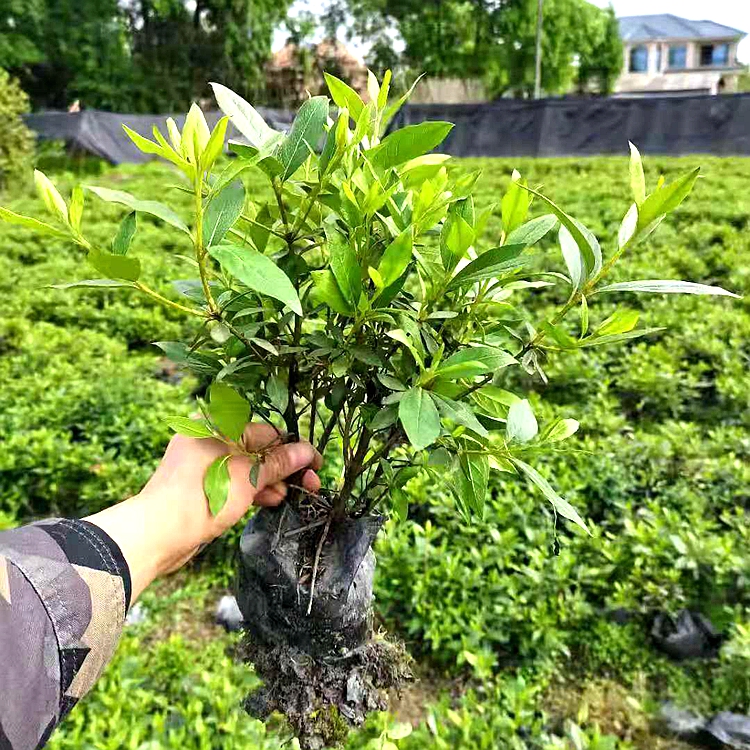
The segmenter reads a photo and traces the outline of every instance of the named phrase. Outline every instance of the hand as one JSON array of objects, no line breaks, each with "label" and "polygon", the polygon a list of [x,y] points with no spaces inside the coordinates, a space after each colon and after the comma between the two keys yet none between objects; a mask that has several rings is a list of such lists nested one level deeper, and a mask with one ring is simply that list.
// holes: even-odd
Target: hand
[{"label": "hand", "polygon": [[320,480],[315,472],[322,466],[322,458],[308,442],[282,443],[274,427],[264,424],[251,424],[245,429],[244,442],[247,451],[263,451],[264,460],[260,468],[257,489],[248,480],[252,461],[244,455],[233,455],[228,464],[231,480],[228,501],[216,517],[212,516],[203,489],[203,478],[207,469],[216,458],[229,452],[228,447],[218,440],[189,438],[179,435],[173,437],[156,472],[138,495],[85,519],[100,527],[118,543],[130,567],[133,588],[132,601],[158,576],[176,570],[187,562],[201,546],[215,539],[241,519],[252,505],[278,505],[286,495],[285,479],[301,471],[301,485],[311,493],[320,489]]}]

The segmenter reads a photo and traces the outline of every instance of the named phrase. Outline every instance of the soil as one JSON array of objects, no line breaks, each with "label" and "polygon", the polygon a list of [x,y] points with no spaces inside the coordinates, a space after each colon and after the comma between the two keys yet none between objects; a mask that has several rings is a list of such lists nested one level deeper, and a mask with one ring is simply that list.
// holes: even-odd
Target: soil
[{"label": "soil", "polygon": [[261,509],[250,521],[242,535],[237,600],[247,625],[247,636],[240,649],[241,658],[253,663],[265,686],[247,698],[246,709],[257,718],[265,718],[275,711],[285,714],[304,750],[315,750],[337,744],[345,738],[350,727],[361,725],[369,712],[387,708],[389,691],[412,679],[411,662],[403,646],[373,633],[372,597],[375,557],[371,546],[384,520],[379,516],[333,519],[329,498],[315,497],[304,503]]}]

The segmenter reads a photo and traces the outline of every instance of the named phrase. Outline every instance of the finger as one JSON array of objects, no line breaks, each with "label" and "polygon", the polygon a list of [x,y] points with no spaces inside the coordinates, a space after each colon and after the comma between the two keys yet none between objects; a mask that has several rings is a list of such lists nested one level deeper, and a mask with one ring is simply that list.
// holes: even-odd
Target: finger
[{"label": "finger", "polygon": [[279,482],[258,492],[253,501],[253,505],[264,506],[275,506],[281,503],[287,495],[287,485],[283,482]]},{"label": "finger", "polygon": [[304,472],[302,479],[302,485],[305,490],[313,494],[318,492],[321,487],[321,481],[317,474],[309,469]]},{"label": "finger", "polygon": [[279,443],[283,438],[283,433],[270,424],[264,423],[249,423],[245,428],[243,435],[245,448],[249,451],[260,451]]},{"label": "finger", "polygon": [[322,458],[309,442],[300,441],[300,442],[286,444],[273,449],[266,456],[260,469],[257,488],[261,490],[282,480],[301,470],[310,467],[316,470],[322,466]]}]

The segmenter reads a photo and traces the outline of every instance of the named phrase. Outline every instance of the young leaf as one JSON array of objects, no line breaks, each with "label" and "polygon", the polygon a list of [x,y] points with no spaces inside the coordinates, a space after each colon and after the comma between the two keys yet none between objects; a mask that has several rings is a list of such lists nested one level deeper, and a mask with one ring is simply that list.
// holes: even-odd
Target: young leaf
[{"label": "young leaf", "polygon": [[598,336],[603,336],[628,332],[634,329],[637,324],[639,317],[639,312],[631,310],[622,309],[617,311],[600,325],[594,333]]},{"label": "young leaf", "polygon": [[638,221],[638,209],[637,204],[633,203],[623,219],[618,232],[618,249],[622,249],[630,240],[634,236],[637,229]]},{"label": "young leaf", "polygon": [[440,417],[436,406],[428,392],[419,387],[414,387],[407,392],[399,402],[399,418],[410,442],[415,449],[421,450],[432,444],[440,436]]},{"label": "young leaf", "polygon": [[430,151],[439,145],[453,128],[453,124],[446,122],[435,121],[406,126],[391,133],[376,147],[368,151],[364,154],[376,168],[386,170],[409,161]]},{"label": "young leaf", "polygon": [[603,336],[595,335],[589,336],[578,343],[578,348],[585,348],[612,344],[621,343],[621,342],[638,338],[665,330],[662,326],[653,328],[648,328],[633,330],[626,332],[614,334],[608,334]]},{"label": "young leaf", "polygon": [[45,174],[38,170],[34,170],[34,178],[37,191],[44,202],[48,210],[54,215],[58,216],[64,223],[68,223],[68,209],[66,203],[53,183],[47,178]]},{"label": "young leaf", "polygon": [[127,192],[94,186],[84,186],[87,190],[91,191],[103,200],[127,206],[132,210],[150,214],[190,235],[190,229],[174,211],[164,204],[154,201],[138,199]]},{"label": "young leaf", "polygon": [[280,177],[282,181],[288,179],[306,160],[314,150],[325,133],[324,127],[328,117],[328,98],[323,96],[317,96],[306,101],[301,107],[293,123],[290,131],[278,151],[277,158],[284,168]]},{"label": "young leaf", "polygon": [[524,399],[514,402],[510,407],[508,413],[506,429],[506,435],[509,440],[516,440],[523,443],[529,442],[538,434],[538,424],[528,400]]},{"label": "young leaf", "polygon": [[59,238],[67,238],[68,234],[62,230],[33,218],[21,215],[0,206],[0,219],[8,223],[24,227],[35,231],[41,234],[45,234]]},{"label": "young leaf", "polygon": [[517,364],[517,360],[506,351],[494,347],[482,346],[464,348],[452,355],[442,362],[435,372],[436,376],[454,378],[471,377],[477,375],[493,373],[512,364]]},{"label": "young leaf", "polygon": [[228,454],[215,459],[206,471],[203,484],[204,492],[208,500],[210,511],[214,517],[218,515],[225,505],[228,499],[231,482],[228,465],[231,457]]},{"label": "young leaf", "polygon": [[88,254],[88,260],[98,271],[108,277],[116,279],[124,279],[128,281],[137,281],[140,275],[141,268],[139,259],[97,251],[92,249]]},{"label": "young leaf", "polygon": [[211,386],[208,412],[211,420],[225,437],[236,442],[241,437],[250,415],[250,407],[247,401],[242,397],[231,387],[222,383],[215,383]]},{"label": "young leaf", "polygon": [[554,422],[550,429],[545,431],[542,439],[548,442],[559,442],[567,439],[577,432],[580,426],[578,421],[574,419],[561,419]]},{"label": "young leaf", "polygon": [[484,514],[484,508],[489,476],[489,463],[487,455],[462,453],[459,458],[458,486],[457,490],[461,495],[464,504],[481,518]]},{"label": "young leaf", "polygon": [[316,302],[325,304],[337,313],[348,316],[353,316],[354,309],[344,296],[337,282],[333,272],[329,269],[324,270],[314,271],[311,274],[314,286],[314,297]]},{"label": "young leaf", "polygon": [[324,77],[333,101],[341,109],[346,109],[355,123],[358,122],[360,116],[365,106],[359,95],[347,84],[329,73],[324,72]]},{"label": "young leaf", "polygon": [[634,202],[638,207],[644,202],[646,195],[645,178],[642,163],[641,156],[635,145],[629,141],[630,153],[630,161],[629,166],[631,186]]},{"label": "young leaf", "polygon": [[558,221],[557,217],[552,214],[545,214],[521,225],[505,237],[505,245],[521,245],[524,247],[532,246],[538,242],[557,225]]},{"label": "young leaf", "polygon": [[558,514],[580,526],[586,533],[590,533],[585,523],[572,505],[558,494],[551,486],[544,477],[541,476],[535,468],[516,458],[511,457],[510,460],[516,468],[520,470],[542,493],[545,497],[552,505]]},{"label": "young leaf", "polygon": [[230,118],[233,124],[248,141],[253,146],[259,149],[272,139],[276,138],[279,134],[267,124],[260,114],[243,98],[223,85],[211,82],[211,86],[219,108]]},{"label": "young leaf", "polygon": [[381,121],[381,133],[385,132],[390,122],[409,98],[419,82],[425,74],[421,73],[417,78],[409,89],[404,95],[387,107]]},{"label": "young leaf", "polygon": [[412,227],[408,227],[392,241],[386,249],[381,259],[378,267],[378,271],[382,280],[383,287],[388,287],[398,279],[406,269],[412,257],[413,243]]},{"label": "young leaf", "polygon": [[737,298],[741,296],[719,287],[690,282],[674,280],[637,280],[639,281],[619,282],[598,288],[595,293],[604,292],[629,291],[636,292],[666,293],[723,296]]},{"label": "young leaf", "polygon": [[525,245],[519,244],[501,246],[490,249],[462,268],[453,278],[448,285],[447,292],[487,279],[494,278],[505,272],[522,266],[526,260],[520,257]]},{"label": "young leaf", "polygon": [[137,225],[136,212],[130,212],[121,222],[117,233],[113,239],[112,244],[112,254],[123,256],[127,254],[137,229]]},{"label": "young leaf", "polygon": [[171,416],[165,418],[165,422],[177,433],[186,436],[196,438],[212,438],[214,435],[207,423],[203,420],[195,420],[190,418],[179,416]]},{"label": "young leaf", "polygon": [[215,126],[206,145],[202,158],[202,169],[209,171],[223,150],[227,127],[229,122],[229,117],[225,116],[220,119]]},{"label": "young leaf", "polygon": [[215,245],[208,248],[209,254],[217,260],[221,266],[233,276],[252,290],[273,298],[285,304],[298,315],[302,315],[301,304],[297,293],[288,276],[268,257],[247,246],[240,246],[227,243],[219,245]]},{"label": "young leaf", "polygon": [[508,235],[523,224],[526,219],[531,202],[530,194],[521,187],[521,175],[515,170],[513,170],[511,182],[501,202],[502,221],[503,231]]},{"label": "young leaf", "polygon": [[441,230],[440,243],[441,259],[446,270],[452,270],[463,257],[475,238],[474,230],[464,218],[450,210]]},{"label": "young leaf", "polygon": [[84,203],[84,196],[83,189],[77,185],[72,189],[71,198],[69,209],[69,219],[70,225],[76,232],[80,232]]},{"label": "young leaf", "polygon": [[350,304],[357,305],[362,289],[362,281],[361,270],[355,252],[350,243],[343,235],[330,224],[326,224],[325,231],[330,259],[330,266],[341,293]]},{"label": "young leaf", "polygon": [[639,207],[638,231],[644,230],[660,217],[676,209],[692,190],[701,169],[697,168],[671,182],[659,187],[645,199]]},{"label": "young leaf", "polygon": [[239,179],[228,185],[220,192],[213,197],[206,210],[203,222],[203,239],[204,247],[220,244],[226,234],[239,218],[243,210],[245,199],[245,192],[244,185]]}]

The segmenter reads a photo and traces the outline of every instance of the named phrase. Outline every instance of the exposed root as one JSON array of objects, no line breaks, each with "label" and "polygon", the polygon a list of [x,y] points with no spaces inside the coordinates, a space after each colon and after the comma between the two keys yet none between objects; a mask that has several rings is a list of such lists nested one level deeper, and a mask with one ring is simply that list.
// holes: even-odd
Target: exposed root
[{"label": "exposed root", "polygon": [[311,614],[312,608],[320,558],[323,546],[325,544],[331,524],[332,516],[329,516],[322,534],[318,543],[315,555],[310,588],[309,600],[306,614],[309,616]]},{"label": "exposed root", "polygon": [[253,716],[264,719],[277,710],[285,715],[303,750],[316,750],[341,744],[351,727],[360,726],[369,712],[383,710],[388,707],[388,690],[397,690],[413,679],[410,658],[401,644],[377,636],[358,648],[332,657],[316,659],[297,649],[286,646],[267,647],[248,636],[240,646],[240,657],[254,663],[257,671],[264,681],[263,687],[248,696],[244,708]]}]

